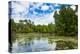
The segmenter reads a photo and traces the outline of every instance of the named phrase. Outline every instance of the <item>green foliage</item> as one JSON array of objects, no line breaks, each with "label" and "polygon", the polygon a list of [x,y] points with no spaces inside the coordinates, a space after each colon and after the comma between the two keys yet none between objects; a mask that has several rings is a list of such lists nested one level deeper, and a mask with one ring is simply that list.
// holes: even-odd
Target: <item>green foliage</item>
[{"label": "green foliage", "polygon": [[15,31],[16,29],[16,24],[13,19],[10,19],[9,21],[11,29],[11,30]]},{"label": "green foliage", "polygon": [[54,31],[55,28],[55,25],[51,23],[47,25],[34,25],[34,22],[32,22],[29,20],[20,20],[19,23],[15,23],[13,19],[10,20],[12,20],[11,23],[12,29],[16,28],[15,29],[15,31],[18,33],[29,33],[33,32],[42,33],[54,33],[55,29]]},{"label": "green foliage", "polygon": [[[76,36],[78,32],[78,23],[77,25],[78,21],[78,16],[75,14],[76,12],[75,13],[76,9],[75,11],[71,8],[70,7],[66,8],[63,4],[60,10],[58,15],[57,10],[54,15],[55,21],[55,25],[56,25],[55,29],[56,35],[67,36]],[[77,10],[77,7],[76,8]]]},{"label": "green foliage", "polygon": [[73,49],[77,49],[76,45],[77,47],[77,44],[71,41],[59,40],[55,42],[57,43],[57,45],[56,50],[60,50]]}]

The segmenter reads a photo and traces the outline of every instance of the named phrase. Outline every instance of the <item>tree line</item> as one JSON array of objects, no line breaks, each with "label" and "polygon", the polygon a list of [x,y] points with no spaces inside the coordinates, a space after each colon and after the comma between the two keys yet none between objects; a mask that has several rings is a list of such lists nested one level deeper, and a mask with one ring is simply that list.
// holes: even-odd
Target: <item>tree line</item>
[{"label": "tree line", "polygon": [[[61,7],[59,12],[58,14],[56,10],[53,16],[54,19],[55,17],[55,24],[49,23],[51,24],[45,25],[35,25],[34,22],[33,22],[30,20],[19,20],[19,23],[15,23],[13,19],[11,19],[8,21],[12,24],[10,24],[11,26],[11,30],[16,32],[19,33],[29,33],[33,32],[46,33],[55,33],[55,35],[62,36],[77,36],[78,32],[78,15],[76,14],[78,10],[78,6],[76,5],[75,4],[76,9],[74,10],[69,6],[71,5],[67,5],[67,8],[65,5],[61,5]],[[25,25],[24,23],[25,21]]]},{"label": "tree line", "polygon": [[16,32],[19,33],[29,33],[33,32],[42,33],[54,33],[55,29],[55,25],[51,23],[47,25],[34,25],[34,22],[31,22],[31,20],[19,20],[19,23],[15,23],[13,19],[10,19],[11,26],[11,30]]}]

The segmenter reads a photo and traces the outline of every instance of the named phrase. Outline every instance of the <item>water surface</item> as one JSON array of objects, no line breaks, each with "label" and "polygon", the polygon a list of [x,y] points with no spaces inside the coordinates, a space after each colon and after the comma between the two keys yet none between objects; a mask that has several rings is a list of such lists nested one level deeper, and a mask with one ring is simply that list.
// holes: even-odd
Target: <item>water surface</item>
[{"label": "water surface", "polygon": [[48,38],[44,38],[36,39],[36,38],[29,41],[20,41],[22,42],[17,41],[13,43],[12,52],[34,52],[47,51],[55,50],[56,47],[56,43],[54,41],[53,43],[49,43]]},{"label": "water surface", "polygon": [[12,48],[12,52],[14,53],[18,53],[22,52],[20,53],[25,52],[34,52],[47,51],[61,50],[73,49],[77,49],[78,48],[77,43],[77,39],[76,38],[61,36],[54,36],[54,34],[50,34],[46,33],[47,34],[43,34],[39,33],[41,34],[37,33],[30,33],[24,34],[20,33],[22,34],[18,34],[14,37],[16,37],[15,41],[13,41]]}]

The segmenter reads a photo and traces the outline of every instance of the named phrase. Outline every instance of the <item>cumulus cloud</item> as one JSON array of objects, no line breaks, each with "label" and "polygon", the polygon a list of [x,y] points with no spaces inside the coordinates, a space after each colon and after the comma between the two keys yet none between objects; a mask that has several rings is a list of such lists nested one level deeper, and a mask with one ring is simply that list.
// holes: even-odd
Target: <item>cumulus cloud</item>
[{"label": "cumulus cloud", "polygon": [[37,24],[44,25],[49,25],[47,24],[51,23],[55,24],[55,21],[53,17],[54,13],[53,11],[53,13],[45,15],[44,17],[34,18],[26,18],[29,19],[34,22],[35,25],[39,25]]},{"label": "cumulus cloud", "polygon": [[76,6],[72,5],[71,7],[74,11],[76,8]]},{"label": "cumulus cloud", "polygon": [[19,4],[15,2],[12,2],[12,4],[13,12],[17,13],[22,12],[26,10],[26,8]]},{"label": "cumulus cloud", "polygon": [[44,6],[41,6],[41,10],[44,10],[42,11],[47,10],[49,9],[49,6],[46,5],[42,5]]},{"label": "cumulus cloud", "polygon": [[54,11],[58,9],[59,10],[60,9],[60,5],[55,4],[51,3],[41,3],[33,2],[29,2],[25,1],[27,2],[24,2],[20,1],[22,2],[18,1],[16,2],[12,2],[12,13],[11,17],[12,15],[11,19],[12,17],[16,23],[17,22],[18,24],[19,20],[31,19],[30,20],[34,22],[35,25],[41,24],[41,25],[45,24],[46,25],[50,23],[53,23],[54,25],[55,21],[53,17],[54,13]]}]

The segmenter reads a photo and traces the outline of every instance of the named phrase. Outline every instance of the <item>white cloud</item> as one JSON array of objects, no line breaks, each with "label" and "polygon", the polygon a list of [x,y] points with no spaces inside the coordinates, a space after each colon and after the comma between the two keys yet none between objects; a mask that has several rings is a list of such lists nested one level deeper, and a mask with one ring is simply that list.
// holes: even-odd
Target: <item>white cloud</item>
[{"label": "white cloud", "polygon": [[50,7],[46,5],[42,5],[44,6],[41,6],[41,10],[48,10],[49,8]]},{"label": "white cloud", "polygon": [[57,13],[58,15],[60,10],[60,9],[56,9]]},{"label": "white cloud", "polygon": [[30,4],[34,6],[32,7],[39,9],[39,7],[44,3],[39,3],[35,4],[34,3]]},{"label": "white cloud", "polygon": [[72,5],[71,7],[74,11],[76,8],[76,6]]},{"label": "white cloud", "polygon": [[30,3],[24,2],[19,2],[18,0],[19,4],[15,2],[12,2],[12,13],[19,14],[20,13],[24,14],[25,11],[27,13],[28,12],[29,4]]},{"label": "white cloud", "polygon": [[40,18],[41,17],[37,18],[31,19],[34,23],[36,25],[40,24],[41,25],[48,25],[49,23],[53,23],[54,25],[55,21],[53,17],[54,13],[53,11],[53,13],[46,15],[45,16]]},{"label": "white cloud", "polygon": [[14,22],[19,23],[19,20],[25,20],[27,18],[14,18]]},{"label": "white cloud", "polygon": [[[43,16],[43,14],[41,14],[41,17],[36,15],[36,14],[39,14],[40,15],[40,14],[34,11],[35,8],[38,8],[41,7],[41,10],[48,10],[51,7],[51,8],[54,8],[52,6],[42,5],[43,3],[37,3],[36,5],[35,3],[30,3],[30,2],[20,2],[20,4],[15,3],[13,4],[13,7],[16,10],[12,12],[16,12],[16,14],[15,15],[12,15],[12,17],[16,23],[19,23],[19,20],[25,20],[25,19],[28,19],[29,20],[29,19],[34,22],[35,25],[40,24],[41,25],[45,24],[46,25],[50,23],[56,23],[54,22],[54,18],[53,18],[54,12],[53,13],[50,13]],[[28,9],[29,8],[29,5],[32,5],[33,7],[31,10],[33,10],[33,12],[35,15],[32,14],[32,15],[30,15],[31,17],[29,17],[28,18],[27,17],[25,18],[25,17],[23,17],[25,15],[27,16],[29,9]],[[18,14],[19,12],[22,12],[22,15]],[[42,5],[42,6],[41,5]],[[32,18],[31,18],[32,17]]]},{"label": "white cloud", "polygon": [[[24,8],[26,7],[24,7],[19,4],[16,3],[11,5],[13,6],[15,12],[22,12],[27,9]],[[14,8],[14,6],[15,6],[15,7]]]},{"label": "white cloud", "polygon": [[22,1],[24,2],[20,2],[22,6],[26,8],[26,7],[29,8],[30,2],[26,1]]},{"label": "white cloud", "polygon": [[25,20],[25,19],[29,20],[29,19],[34,22],[35,25],[39,25],[37,24],[44,25],[48,25],[49,23],[53,23],[54,25],[55,21],[55,20],[53,16],[54,15],[54,11],[53,13],[45,15],[44,17],[32,18],[21,18],[19,17],[13,18],[16,23],[19,23],[19,20]]}]

